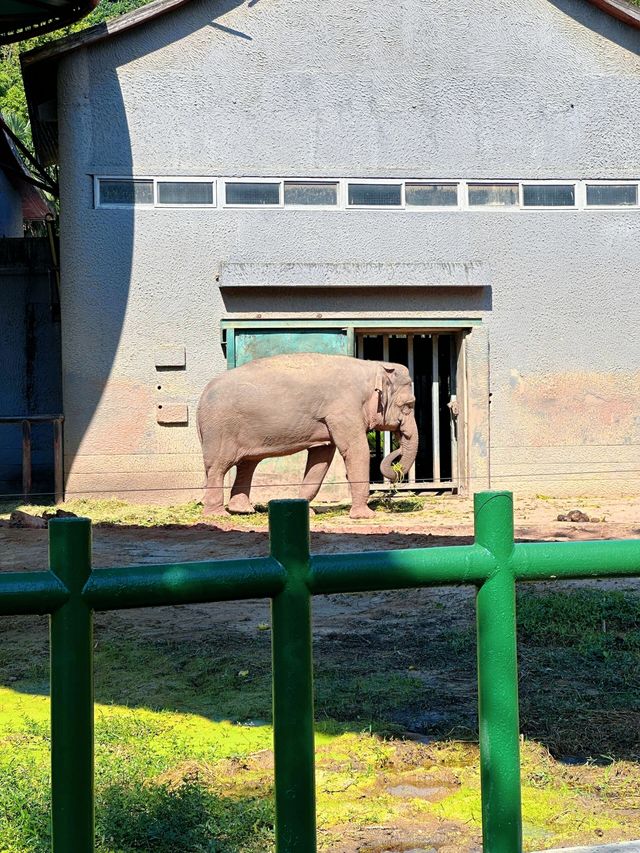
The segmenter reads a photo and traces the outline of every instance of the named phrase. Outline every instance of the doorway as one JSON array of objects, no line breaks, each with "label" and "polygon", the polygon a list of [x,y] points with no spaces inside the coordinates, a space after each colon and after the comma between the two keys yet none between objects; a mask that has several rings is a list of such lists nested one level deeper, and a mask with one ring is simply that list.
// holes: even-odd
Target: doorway
[{"label": "doorway", "polygon": [[[414,490],[457,491],[460,483],[459,466],[459,410],[458,363],[461,350],[462,338],[459,332],[422,332],[390,333],[367,331],[356,335],[357,354],[359,358],[399,363],[407,367],[412,379],[416,401],[415,412],[419,435],[419,449],[415,463],[396,487]],[[369,435],[370,457],[370,482],[378,488],[388,488],[390,484],[382,478],[379,468],[381,459],[396,447],[393,433],[372,431]]]}]

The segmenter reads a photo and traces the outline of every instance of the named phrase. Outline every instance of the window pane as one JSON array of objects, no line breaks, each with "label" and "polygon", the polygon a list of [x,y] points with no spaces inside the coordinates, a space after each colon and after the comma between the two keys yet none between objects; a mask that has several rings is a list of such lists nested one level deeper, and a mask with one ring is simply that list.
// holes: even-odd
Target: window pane
[{"label": "window pane", "polygon": [[348,202],[350,206],[401,206],[401,185],[369,184],[349,184],[348,189]]},{"label": "window pane", "polygon": [[532,184],[530,185],[523,185],[523,202],[524,206],[538,206],[542,207],[565,206],[575,206],[575,190],[573,185],[556,185]]},{"label": "window pane", "polygon": [[179,205],[183,204],[192,205],[213,205],[213,187],[212,183],[204,182],[175,182],[158,182],[158,203],[163,204]]},{"label": "window pane", "polygon": [[280,201],[280,183],[274,183],[226,182],[226,204],[249,205],[278,205]]},{"label": "window pane", "polygon": [[442,184],[428,183],[407,183],[405,190],[406,205],[411,206],[457,206],[458,200],[458,191],[457,184],[453,183]]},{"label": "window pane", "polygon": [[468,201],[470,206],[485,206],[498,207],[517,206],[519,202],[518,184],[486,184],[468,184]]},{"label": "window pane", "polygon": [[99,184],[100,205],[153,205],[153,182],[149,180],[111,179],[100,179]]},{"label": "window pane", "polygon": [[637,185],[587,185],[587,204],[591,206],[605,205],[620,206],[635,206],[638,202],[638,190]]},{"label": "window pane", "polygon": [[285,182],[284,187],[284,205],[334,206],[337,204],[337,184],[328,182]]}]

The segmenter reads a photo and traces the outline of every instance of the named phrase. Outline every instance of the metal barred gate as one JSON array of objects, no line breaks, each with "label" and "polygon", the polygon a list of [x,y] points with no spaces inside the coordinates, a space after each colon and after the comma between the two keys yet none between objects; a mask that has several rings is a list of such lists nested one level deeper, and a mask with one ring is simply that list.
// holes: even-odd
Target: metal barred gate
[{"label": "metal barred gate", "polygon": [[640,577],[640,540],[524,543],[513,544],[513,496],[508,492],[488,492],[474,495],[475,539],[474,545],[310,556],[308,504],[301,500],[272,501],[269,506],[271,557],[91,570],[91,527],[89,519],[54,519],[49,524],[50,571],[0,574],[0,615],[50,614],[52,786],[52,848],[55,853],[91,853],[94,849],[93,611],[269,597],[272,601],[273,698],[277,853],[315,853],[316,839],[311,599],[313,595],[465,584],[476,586],[478,680],[483,839],[484,853],[520,853],[522,845],[515,595],[516,581],[610,577]]}]

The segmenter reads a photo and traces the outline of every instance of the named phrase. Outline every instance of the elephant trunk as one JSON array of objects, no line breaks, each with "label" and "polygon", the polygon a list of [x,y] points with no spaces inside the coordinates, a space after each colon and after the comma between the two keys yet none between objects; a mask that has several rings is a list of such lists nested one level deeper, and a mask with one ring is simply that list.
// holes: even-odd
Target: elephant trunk
[{"label": "elephant trunk", "polygon": [[[399,431],[399,448],[386,456],[380,464],[380,470],[383,476],[394,484],[408,473],[415,461],[418,449],[418,431],[414,416],[409,420],[403,423]],[[401,465],[401,472],[397,469]]]}]

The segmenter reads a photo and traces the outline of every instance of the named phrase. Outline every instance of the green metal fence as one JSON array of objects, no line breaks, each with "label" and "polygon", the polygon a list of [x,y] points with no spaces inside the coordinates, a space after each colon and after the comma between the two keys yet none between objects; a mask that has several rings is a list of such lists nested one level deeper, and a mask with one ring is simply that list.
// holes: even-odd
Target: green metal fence
[{"label": "green metal fence", "polygon": [[640,576],[640,540],[513,544],[513,496],[507,492],[489,492],[475,495],[475,541],[474,545],[310,556],[308,506],[304,500],[272,501],[269,508],[271,557],[91,570],[91,522],[87,519],[62,519],[50,521],[50,571],[0,574],[0,614],[50,614],[53,853],[90,853],[94,848],[94,804],[92,619],[94,611],[268,597],[272,600],[273,697],[276,809],[276,846],[278,853],[314,853],[316,848],[311,617],[311,595],[466,584],[477,588],[477,641],[483,837],[484,853],[520,853],[521,823],[515,588],[516,581]]}]

